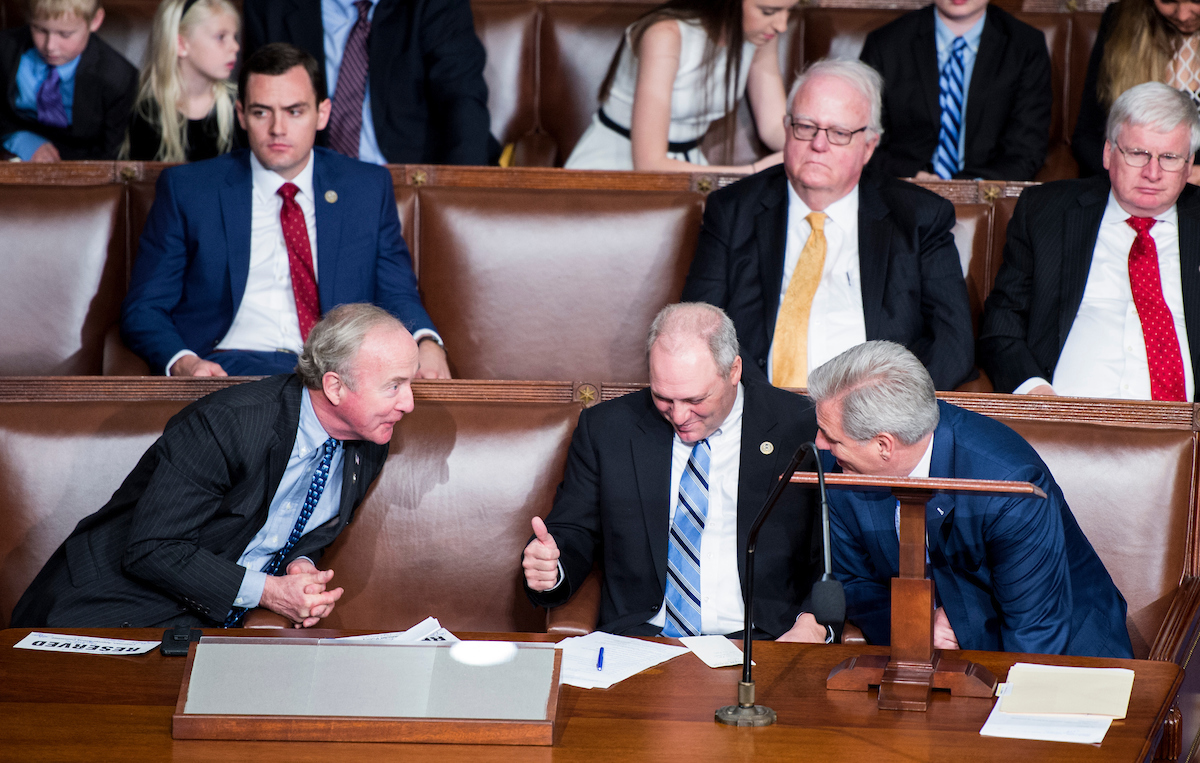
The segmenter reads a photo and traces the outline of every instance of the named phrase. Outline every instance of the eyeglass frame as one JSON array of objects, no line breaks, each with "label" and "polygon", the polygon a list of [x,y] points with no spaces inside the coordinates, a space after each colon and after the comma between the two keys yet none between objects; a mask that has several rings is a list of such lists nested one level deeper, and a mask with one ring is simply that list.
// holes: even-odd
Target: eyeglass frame
[{"label": "eyeglass frame", "polygon": [[[797,132],[800,125],[794,115],[786,114],[783,118],[785,129],[789,129],[794,139],[799,141],[810,142],[815,139],[818,133],[825,131],[828,143],[840,147],[852,144],[854,135],[868,130],[870,126],[864,126],[856,130],[846,131],[837,127],[819,127],[814,124],[808,123],[814,130],[813,135],[808,138],[800,137]],[[845,143],[840,143],[834,140],[831,130],[836,130],[840,132],[849,132]]]},{"label": "eyeglass frame", "polygon": [[[1191,156],[1181,156],[1169,153],[1163,154],[1154,154],[1143,149],[1134,149],[1126,150],[1117,143],[1111,144],[1122,154],[1123,160],[1129,167],[1140,169],[1149,165],[1152,158],[1156,160],[1161,171],[1173,173],[1182,172],[1186,167]],[[1164,156],[1173,159],[1179,159],[1181,163],[1177,169],[1169,169],[1163,165],[1162,160]],[[1130,158],[1130,153],[1146,157],[1145,163],[1135,164]]]}]

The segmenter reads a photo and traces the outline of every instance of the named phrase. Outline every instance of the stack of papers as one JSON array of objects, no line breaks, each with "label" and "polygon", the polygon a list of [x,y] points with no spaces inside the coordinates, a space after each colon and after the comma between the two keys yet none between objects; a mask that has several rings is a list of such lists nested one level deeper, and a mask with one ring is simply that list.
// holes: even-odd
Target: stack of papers
[{"label": "stack of papers", "polygon": [[356,643],[411,644],[421,643],[440,642],[449,644],[459,642],[458,638],[441,626],[439,621],[433,617],[429,617],[405,631],[344,637],[330,640]]},{"label": "stack of papers", "polygon": [[[557,643],[563,650],[560,683],[583,688],[608,688],[623,680],[689,651],[686,647],[668,645],[596,631],[585,636],[569,638]],[[603,669],[597,669],[600,648],[604,649]]]},{"label": "stack of papers", "polygon": [[1112,721],[1126,717],[1135,671],[1118,668],[1079,668],[1023,663],[1015,663],[1010,670],[1007,683],[998,688],[999,699],[980,733],[985,736],[1094,744],[1102,741]]}]

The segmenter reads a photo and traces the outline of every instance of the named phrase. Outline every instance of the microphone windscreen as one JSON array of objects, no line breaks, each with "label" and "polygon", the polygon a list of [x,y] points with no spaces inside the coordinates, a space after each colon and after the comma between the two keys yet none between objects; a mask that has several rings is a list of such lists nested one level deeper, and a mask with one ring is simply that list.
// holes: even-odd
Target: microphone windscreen
[{"label": "microphone windscreen", "polygon": [[845,621],[845,596],[841,582],[832,578],[818,580],[812,587],[811,595],[813,615],[821,625],[840,627]]}]

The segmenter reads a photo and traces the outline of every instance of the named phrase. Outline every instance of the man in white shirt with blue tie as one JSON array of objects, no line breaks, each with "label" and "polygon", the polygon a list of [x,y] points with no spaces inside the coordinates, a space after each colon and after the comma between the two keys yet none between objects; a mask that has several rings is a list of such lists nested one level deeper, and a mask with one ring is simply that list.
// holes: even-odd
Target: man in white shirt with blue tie
[{"label": "man in white shirt with blue tie", "polygon": [[[598,629],[620,634],[676,636],[741,633],[744,621],[742,557],[750,525],[794,452],[815,435],[815,417],[806,399],[753,378],[742,379],[736,331],[723,311],[708,304],[687,303],[665,307],[651,327],[648,342],[651,387],[583,411],[574,435],[563,480],[548,518],[532,520],[535,536],[523,551],[523,566],[528,595],[535,604],[551,607],[567,602],[599,562],[603,574]],[[818,578],[822,552],[818,513],[810,490],[791,486],[762,528],[756,552],[755,637],[824,642],[831,634],[810,616],[800,619],[812,582]]]},{"label": "man in white shirt with blue tie", "polygon": [[1110,111],[1104,157],[1107,176],[1050,183],[1023,191],[1009,225],[1002,266],[987,301],[980,328],[979,361],[997,391],[1089,397],[1193,401],[1200,321],[1200,189],[1187,183],[1194,153],[1200,148],[1200,118],[1187,96],[1161,83],[1143,83],[1121,94]]}]

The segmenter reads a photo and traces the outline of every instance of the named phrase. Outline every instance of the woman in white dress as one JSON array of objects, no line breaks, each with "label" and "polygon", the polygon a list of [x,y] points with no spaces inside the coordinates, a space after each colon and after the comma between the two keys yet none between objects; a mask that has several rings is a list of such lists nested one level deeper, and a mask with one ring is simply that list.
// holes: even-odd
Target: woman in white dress
[{"label": "woman in white dress", "polygon": [[[788,105],[779,66],[778,38],[787,28],[788,14],[795,0],[669,0],[628,27],[600,92],[601,107],[564,166],[569,169],[695,171],[700,165],[716,172],[753,173],[780,162],[785,133],[783,119]],[[713,121],[726,119],[732,137],[737,103],[747,93],[760,139],[776,153],[748,165],[710,167],[697,145]]]}]

